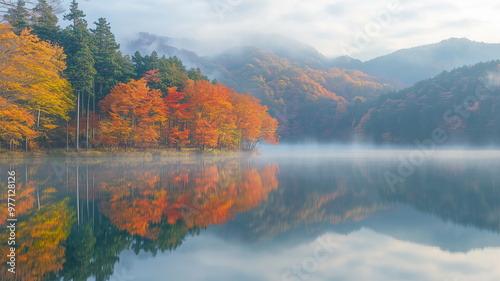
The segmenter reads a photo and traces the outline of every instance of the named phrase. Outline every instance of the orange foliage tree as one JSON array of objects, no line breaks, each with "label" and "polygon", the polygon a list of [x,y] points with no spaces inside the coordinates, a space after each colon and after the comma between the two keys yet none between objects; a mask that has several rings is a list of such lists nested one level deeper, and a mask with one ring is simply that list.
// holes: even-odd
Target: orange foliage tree
[{"label": "orange foliage tree", "polygon": [[133,80],[127,84],[121,83],[114,87],[111,92],[100,104],[105,120],[100,124],[103,144],[114,145],[119,145],[145,147],[158,144],[159,140],[159,125],[166,120],[165,105],[159,90],[151,90],[147,85],[148,79],[144,78],[139,80]]},{"label": "orange foliage tree", "polygon": [[188,86],[184,89],[189,98],[189,107],[194,118],[192,122],[192,128],[193,136],[201,149],[208,147],[236,147],[244,149],[254,149],[260,141],[265,141],[271,144],[278,144],[279,137],[276,133],[279,123],[268,114],[268,108],[260,104],[260,101],[249,94],[245,95],[237,93],[223,84],[214,85],[206,81],[189,81]]},{"label": "orange foliage tree", "polygon": [[230,100],[234,108],[233,112],[237,115],[236,124],[241,133],[241,137],[238,142],[241,149],[245,149],[250,150],[255,148],[261,141],[265,141],[270,144],[278,144],[279,137],[276,133],[278,126],[278,121],[269,115],[267,106],[261,105],[259,100],[253,97],[249,94],[245,95],[237,93],[231,93]]},{"label": "orange foliage tree", "polygon": [[194,118],[191,123],[191,129],[193,133],[193,137],[201,150],[203,150],[207,147],[225,146],[228,147],[233,146],[233,141],[235,137],[236,133],[235,117],[232,111],[232,105],[229,100],[232,90],[228,89],[225,85],[221,84],[215,86],[209,82],[204,80],[196,81],[189,80],[188,85],[184,88],[189,101],[189,107]]},{"label": "orange foliage tree", "polygon": [[177,87],[168,88],[168,92],[162,100],[160,89],[151,89],[148,85],[155,87],[159,74],[157,70],[153,70],[146,73],[141,80],[133,80],[127,84],[119,84],[112,91],[101,103],[103,121],[99,125],[102,144],[113,146],[119,145],[126,146],[145,147],[162,144],[178,148],[190,144],[202,150],[209,148],[228,148],[255,149],[257,145],[263,141],[277,145],[279,138],[277,134],[278,122],[268,114],[268,108],[260,103],[260,101],[249,94],[245,95],[237,93],[223,84],[214,85],[207,81],[203,80],[198,81],[188,80],[186,87],[180,91]]},{"label": "orange foliage tree", "polygon": [[187,125],[188,120],[194,118],[189,111],[188,113],[189,105],[183,101],[185,98],[185,93],[177,90],[177,86],[169,89],[168,95],[165,99],[166,107],[168,109],[167,113],[168,117],[168,144],[179,147],[182,145],[190,143],[189,137],[190,131]]}]

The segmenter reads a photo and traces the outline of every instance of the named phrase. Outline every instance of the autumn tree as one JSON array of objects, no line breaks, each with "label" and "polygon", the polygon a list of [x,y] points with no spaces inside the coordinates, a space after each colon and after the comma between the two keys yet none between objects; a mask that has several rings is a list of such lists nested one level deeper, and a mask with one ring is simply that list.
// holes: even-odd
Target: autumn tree
[{"label": "autumn tree", "polygon": [[193,117],[189,111],[189,104],[185,100],[185,93],[177,90],[177,86],[169,89],[168,95],[165,98],[166,112],[168,121],[167,136],[168,138],[167,143],[172,146],[180,148],[182,146],[190,143],[189,137],[190,133],[188,126],[188,121]]},{"label": "autumn tree", "polygon": [[[21,137],[33,138],[33,130],[40,136],[49,136],[51,130],[55,128],[57,120],[68,120],[68,115],[74,104],[70,85],[66,79],[61,77],[66,66],[64,62],[65,56],[61,48],[40,40],[26,30],[19,35],[14,34],[10,26],[0,23],[0,51],[4,59],[0,61],[0,92],[3,106],[2,111],[3,121],[15,121],[20,126],[14,130],[8,130],[8,126],[1,128],[15,134],[16,142]],[[11,111],[9,114],[5,110]]]},{"label": "autumn tree", "polygon": [[229,100],[232,91],[222,84],[216,86],[205,80],[195,81],[189,80],[188,86],[184,89],[189,99],[189,105],[191,113],[194,117],[191,127],[192,134],[197,143],[201,151],[209,147],[220,147],[224,146],[228,147],[232,146],[236,132],[235,117],[232,111],[232,105]]},{"label": "autumn tree", "polygon": [[101,124],[101,132],[103,136],[103,144],[114,145],[120,145],[146,147],[153,145],[157,145],[159,140],[159,124],[165,121],[165,113],[164,102],[161,97],[161,92],[157,90],[151,90],[147,85],[147,80],[143,78],[139,80],[133,80],[127,84],[121,83],[114,87],[111,92],[100,104],[102,113],[105,119]]},{"label": "autumn tree", "polygon": [[278,122],[269,115],[267,106],[261,105],[259,100],[249,94],[245,95],[238,93],[231,93],[230,100],[233,106],[233,111],[236,116],[236,125],[240,133],[240,137],[238,140],[239,147],[242,149],[249,150],[255,149],[260,142],[264,141],[270,144],[278,144],[279,137],[276,133],[278,126]]}]

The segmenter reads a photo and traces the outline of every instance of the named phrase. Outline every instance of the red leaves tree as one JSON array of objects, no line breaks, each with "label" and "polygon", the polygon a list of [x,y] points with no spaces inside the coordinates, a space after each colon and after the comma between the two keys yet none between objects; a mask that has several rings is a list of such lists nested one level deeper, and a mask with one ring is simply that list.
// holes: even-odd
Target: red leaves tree
[{"label": "red leaves tree", "polygon": [[188,113],[189,105],[184,101],[186,94],[183,92],[177,91],[177,86],[169,89],[168,95],[165,99],[166,109],[167,107],[168,125],[168,144],[178,147],[190,143],[189,137],[190,131],[187,126],[188,120],[192,119],[193,117],[189,111]]},{"label": "red leaves tree", "polygon": [[144,78],[139,80],[133,80],[127,84],[121,83],[114,87],[111,93],[100,103],[102,111],[105,116],[105,121],[101,122],[102,143],[110,145],[120,145],[142,147],[147,147],[153,145],[157,145],[159,140],[159,125],[166,120],[165,105],[161,97],[161,92],[157,90],[151,90],[147,85],[148,80]]}]

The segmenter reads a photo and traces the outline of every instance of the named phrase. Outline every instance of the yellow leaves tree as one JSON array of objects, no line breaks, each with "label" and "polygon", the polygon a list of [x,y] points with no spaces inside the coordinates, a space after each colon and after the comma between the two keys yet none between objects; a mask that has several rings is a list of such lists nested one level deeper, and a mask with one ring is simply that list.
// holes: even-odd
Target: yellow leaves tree
[{"label": "yellow leaves tree", "polygon": [[[69,120],[68,114],[73,109],[74,104],[71,86],[67,80],[62,77],[62,73],[66,66],[64,61],[65,57],[62,48],[40,40],[37,36],[30,34],[29,30],[24,30],[19,36],[14,33],[9,25],[0,24],[0,54],[2,58],[0,62],[0,100],[1,105],[0,110],[0,122],[16,122],[21,125],[21,129],[12,131],[12,126],[2,129],[2,141],[9,141],[3,137],[7,136],[17,141],[24,137],[33,137],[33,131],[37,131],[38,135],[45,136],[56,127],[55,122],[59,119]],[[6,111],[12,111],[9,115]],[[22,114],[24,118],[18,118]]]},{"label": "yellow leaves tree", "polygon": [[17,105],[10,103],[4,98],[0,96],[0,139],[5,141],[12,147],[12,145],[18,145],[20,140],[26,137],[30,138],[35,136],[36,132],[30,128],[34,125],[35,121],[33,117],[27,109],[19,107]]}]

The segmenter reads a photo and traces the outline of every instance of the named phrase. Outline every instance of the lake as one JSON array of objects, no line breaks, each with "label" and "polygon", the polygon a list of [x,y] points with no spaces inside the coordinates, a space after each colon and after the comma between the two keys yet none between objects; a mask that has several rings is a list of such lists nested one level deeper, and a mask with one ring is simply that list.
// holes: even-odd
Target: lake
[{"label": "lake", "polygon": [[444,151],[381,150],[327,146],[281,146],[264,147],[260,156],[195,156],[160,158],[66,158],[1,160],[1,220],[7,220],[8,170],[16,173],[15,215],[16,221],[15,275],[7,271],[9,231],[2,232],[2,280],[114,280],[118,281],[161,280],[385,280],[438,280],[442,281],[481,280],[500,280],[498,261],[500,253],[500,152],[452,150]]}]

